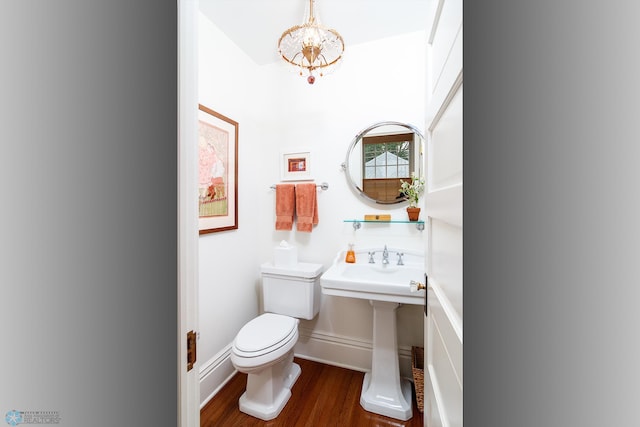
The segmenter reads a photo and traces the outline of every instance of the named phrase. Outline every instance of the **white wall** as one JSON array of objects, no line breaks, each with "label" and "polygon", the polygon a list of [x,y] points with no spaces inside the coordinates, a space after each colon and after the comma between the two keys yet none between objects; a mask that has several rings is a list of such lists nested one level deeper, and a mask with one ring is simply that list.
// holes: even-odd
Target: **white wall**
[{"label": "white wall", "polygon": [[[311,150],[316,182],[328,182],[329,190],[318,193],[320,223],[311,234],[277,231],[273,228],[275,203],[274,192],[266,192],[261,202],[261,210],[272,214],[261,217],[262,225],[268,232],[261,241],[261,261],[270,261],[273,247],[283,239],[297,245],[301,261],[322,263],[327,268],[338,251],[346,249],[350,241],[358,247],[389,245],[424,250],[424,234],[411,225],[365,225],[356,232],[344,219],[362,218],[365,213],[385,211],[395,218],[406,219],[405,207],[388,207],[367,203],[348,188],[341,166],[351,141],[361,130],[378,121],[395,120],[413,124],[420,128],[424,120],[424,57],[414,52],[424,52],[425,32],[418,32],[370,43],[347,47],[344,62],[334,74],[318,79],[314,85],[308,85],[304,79],[289,72],[285,62],[267,66],[279,91],[281,117],[276,118],[283,126],[278,147],[271,154],[273,165],[267,172],[269,183],[276,183],[279,179],[279,149],[305,147]],[[320,313],[315,320],[301,322],[302,338],[295,351],[306,356],[361,369],[370,368],[370,354],[366,349],[359,358],[353,358],[356,347],[370,345],[372,333],[372,308],[367,301],[323,296]],[[405,306],[399,309],[399,345],[405,346],[405,367],[408,372],[409,346],[422,343],[422,308]],[[327,345],[303,339],[305,334],[315,335]],[[332,337],[343,337],[339,345],[326,344]],[[377,58],[375,66],[366,65],[370,58]]]},{"label": "white wall", "polygon": [[[361,130],[377,121],[392,120],[410,123],[421,129],[424,118],[425,32],[420,32],[355,46],[348,46],[342,66],[333,74],[316,80],[314,86],[289,71],[284,62],[258,67],[222,34],[217,28],[201,15],[200,22],[200,102],[239,122],[239,230],[200,236],[200,338],[198,351],[203,380],[202,399],[206,400],[230,371],[225,359],[234,336],[245,323],[260,312],[259,264],[271,260],[273,247],[284,239],[297,246],[300,261],[320,263],[328,267],[336,253],[352,241],[357,247],[389,245],[423,251],[426,234],[407,224],[365,226],[356,232],[344,219],[361,218],[366,213],[385,211],[395,218],[406,218],[404,207],[385,207],[366,203],[349,189],[340,166],[352,139]],[[302,356],[361,369],[369,368],[372,331],[372,310],[367,301],[323,296],[319,315],[314,320],[301,322],[301,337],[295,351]],[[282,151],[302,149],[311,150],[314,180],[330,184],[328,191],[318,191],[319,223],[310,234],[291,231],[275,231],[275,192],[269,188],[280,181],[280,159]],[[403,370],[409,374],[408,354],[410,345],[423,345],[422,306],[403,306],[398,311],[399,344],[403,350]],[[367,64],[372,57],[376,64]]]},{"label": "white wall", "polygon": [[273,145],[278,132],[270,128],[274,122],[263,116],[262,102],[271,98],[264,78],[255,64],[201,14],[199,24],[199,102],[239,123],[238,154],[238,230],[201,235],[199,241],[199,329],[198,356],[201,379],[201,400],[207,400],[216,389],[233,371],[228,356],[229,346],[237,332],[244,324],[258,313],[259,270],[260,257],[255,244],[262,232],[256,218],[260,214],[255,207],[264,189],[259,186],[264,148]]}]

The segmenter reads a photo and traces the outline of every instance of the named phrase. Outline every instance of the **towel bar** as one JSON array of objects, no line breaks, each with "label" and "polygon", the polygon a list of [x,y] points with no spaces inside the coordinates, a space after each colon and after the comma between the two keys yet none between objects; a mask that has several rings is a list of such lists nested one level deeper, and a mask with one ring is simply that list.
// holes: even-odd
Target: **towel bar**
[{"label": "towel bar", "polygon": [[[320,187],[323,190],[327,190],[329,187],[328,183],[324,182],[320,184],[316,184],[316,187]],[[270,188],[274,190],[276,189],[276,184],[275,184],[270,187]]]}]

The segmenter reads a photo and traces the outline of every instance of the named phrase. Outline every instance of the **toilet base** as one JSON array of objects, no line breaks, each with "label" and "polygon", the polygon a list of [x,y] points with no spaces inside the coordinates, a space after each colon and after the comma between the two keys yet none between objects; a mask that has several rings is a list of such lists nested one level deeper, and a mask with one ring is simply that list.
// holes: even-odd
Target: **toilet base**
[{"label": "toilet base", "polygon": [[246,390],[239,399],[239,408],[241,412],[266,421],[272,420],[278,416],[288,401],[291,395],[291,389],[294,384],[300,375],[301,369],[299,365],[293,362],[293,352],[285,360],[277,364],[267,368],[260,372],[248,374]]}]

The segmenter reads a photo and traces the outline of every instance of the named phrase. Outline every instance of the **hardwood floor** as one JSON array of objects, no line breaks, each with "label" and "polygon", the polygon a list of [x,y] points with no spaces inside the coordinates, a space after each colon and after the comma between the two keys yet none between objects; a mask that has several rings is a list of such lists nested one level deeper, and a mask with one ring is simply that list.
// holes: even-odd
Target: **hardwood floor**
[{"label": "hardwood floor", "polygon": [[297,358],[294,360],[300,365],[302,372],[292,389],[292,395],[288,403],[276,419],[269,421],[264,421],[240,412],[238,408],[238,400],[246,386],[246,374],[238,373],[224,387],[201,411],[200,427],[234,427],[238,426],[299,427],[355,427],[362,426],[399,427],[403,426],[412,427],[423,426],[423,414],[418,411],[414,395],[412,420],[403,421],[367,412],[361,406],[359,401],[364,373]]}]

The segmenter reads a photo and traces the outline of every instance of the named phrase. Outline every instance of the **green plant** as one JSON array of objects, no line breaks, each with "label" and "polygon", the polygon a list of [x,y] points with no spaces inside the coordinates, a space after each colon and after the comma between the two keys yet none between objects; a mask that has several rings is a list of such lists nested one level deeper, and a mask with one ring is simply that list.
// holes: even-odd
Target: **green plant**
[{"label": "green plant", "polygon": [[406,199],[409,203],[409,207],[417,207],[420,196],[424,189],[425,182],[424,178],[415,176],[415,172],[412,172],[411,177],[411,181],[405,181],[401,180],[401,187],[399,190],[400,193],[404,195]]}]

